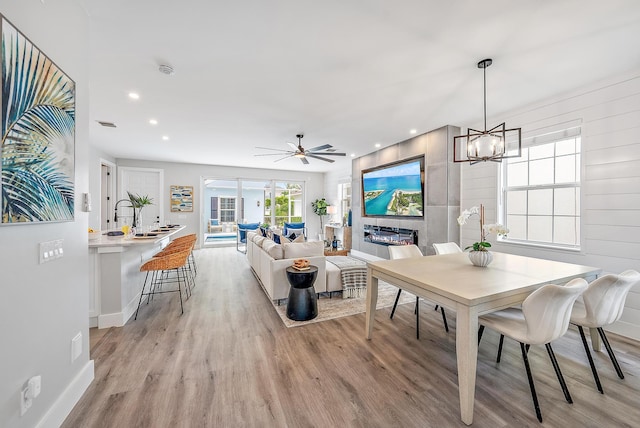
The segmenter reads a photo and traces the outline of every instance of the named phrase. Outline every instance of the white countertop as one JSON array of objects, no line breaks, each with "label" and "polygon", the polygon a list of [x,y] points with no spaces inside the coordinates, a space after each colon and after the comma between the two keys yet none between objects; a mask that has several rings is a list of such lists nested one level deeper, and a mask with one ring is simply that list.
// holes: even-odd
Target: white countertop
[{"label": "white countertop", "polygon": [[178,226],[166,232],[162,232],[153,237],[144,237],[118,236],[106,236],[107,231],[102,231],[98,237],[94,239],[90,238],[88,244],[89,248],[112,247],[124,247],[140,245],[155,244],[166,238],[174,235],[185,228],[187,226]]}]

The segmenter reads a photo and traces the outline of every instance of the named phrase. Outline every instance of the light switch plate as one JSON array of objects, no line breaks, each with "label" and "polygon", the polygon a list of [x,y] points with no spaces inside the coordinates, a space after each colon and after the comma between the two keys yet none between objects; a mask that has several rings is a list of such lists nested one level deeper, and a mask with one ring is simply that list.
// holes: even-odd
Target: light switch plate
[{"label": "light switch plate", "polygon": [[39,262],[40,264],[59,258],[63,257],[64,253],[63,246],[64,240],[62,239],[52,241],[42,242],[39,245]]}]

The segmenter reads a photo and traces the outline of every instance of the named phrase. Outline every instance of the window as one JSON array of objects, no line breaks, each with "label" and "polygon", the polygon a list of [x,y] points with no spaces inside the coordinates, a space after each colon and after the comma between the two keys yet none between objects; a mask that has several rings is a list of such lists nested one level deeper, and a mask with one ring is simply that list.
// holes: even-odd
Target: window
[{"label": "window", "polygon": [[351,208],[351,183],[349,182],[347,183],[342,183],[338,184],[338,193],[340,197],[340,207],[341,211],[340,212],[345,226],[347,222],[347,217],[348,213]]},{"label": "window", "polygon": [[580,184],[581,146],[580,127],[576,126],[572,128],[524,140],[521,158],[505,159],[503,167],[503,219],[510,232],[505,241],[576,249],[580,249]]},{"label": "window", "polygon": [[220,200],[220,208],[219,212],[221,222],[236,222],[235,210],[236,212],[236,197],[220,197],[219,202]]},{"label": "window", "polygon": [[303,187],[301,183],[289,182],[275,182],[275,189],[274,216],[275,220],[274,224],[281,227],[287,222],[299,222],[303,221],[302,217],[303,205]]}]

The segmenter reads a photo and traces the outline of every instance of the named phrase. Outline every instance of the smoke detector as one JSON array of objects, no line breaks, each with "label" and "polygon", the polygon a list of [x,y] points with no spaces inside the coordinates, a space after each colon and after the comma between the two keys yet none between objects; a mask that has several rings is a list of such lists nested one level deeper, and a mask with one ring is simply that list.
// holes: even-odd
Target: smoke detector
[{"label": "smoke detector", "polygon": [[164,74],[167,75],[171,75],[175,74],[174,68],[169,65],[163,64],[162,64],[160,65],[159,66],[159,71]]}]

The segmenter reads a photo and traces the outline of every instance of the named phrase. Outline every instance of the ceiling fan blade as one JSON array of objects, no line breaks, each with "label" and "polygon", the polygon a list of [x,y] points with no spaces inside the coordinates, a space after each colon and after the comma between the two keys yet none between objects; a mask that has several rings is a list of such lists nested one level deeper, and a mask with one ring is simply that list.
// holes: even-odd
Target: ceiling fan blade
[{"label": "ceiling fan blade", "polygon": [[283,149],[277,149],[266,147],[260,147],[256,146],[255,148],[260,149],[270,150],[272,151],[289,152]]},{"label": "ceiling fan blade", "polygon": [[309,164],[309,161],[305,158],[307,157],[300,157],[301,162],[304,164]]},{"label": "ceiling fan blade", "polygon": [[308,153],[305,155],[308,157],[310,157],[332,163],[335,162],[333,159],[329,159],[318,156],[316,154]]},{"label": "ceiling fan blade", "polygon": [[306,153],[308,155],[313,154],[317,155],[330,156],[346,156],[346,153],[327,152],[312,152],[310,151]]},{"label": "ceiling fan blade", "polygon": [[312,148],[306,151],[308,152],[312,152],[322,150],[324,150],[332,147],[332,145],[326,144],[324,145]]},{"label": "ceiling fan blade", "polygon": [[296,144],[289,142],[287,143],[294,151],[298,151],[298,146]]},{"label": "ceiling fan blade", "polygon": [[291,155],[288,155],[279,159],[275,160],[274,163],[280,161],[284,159],[286,159],[293,156],[294,155],[289,154]]},{"label": "ceiling fan blade", "polygon": [[294,153],[288,152],[282,152],[277,153],[255,154],[253,155],[256,156],[281,156],[287,154],[287,155],[291,155]]}]

